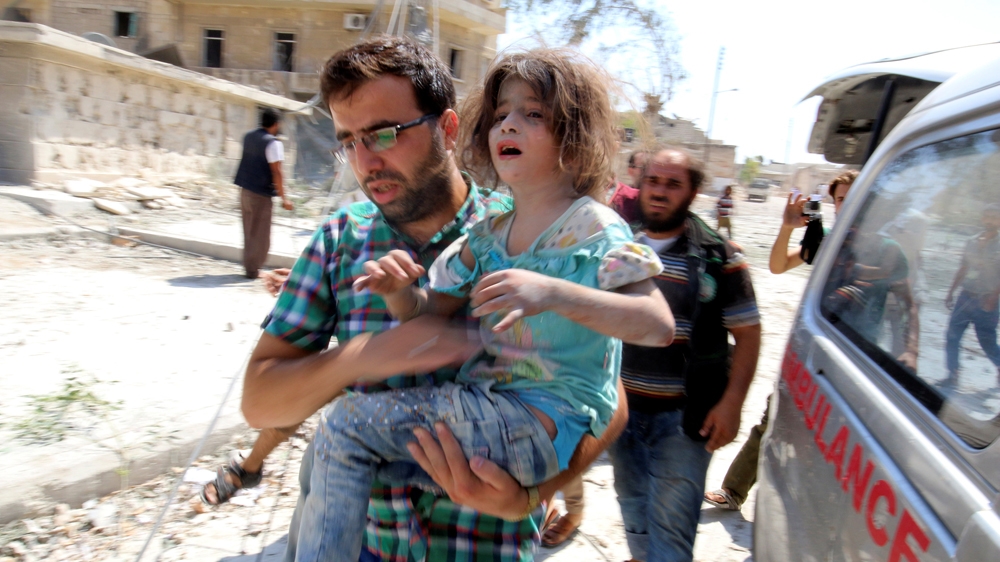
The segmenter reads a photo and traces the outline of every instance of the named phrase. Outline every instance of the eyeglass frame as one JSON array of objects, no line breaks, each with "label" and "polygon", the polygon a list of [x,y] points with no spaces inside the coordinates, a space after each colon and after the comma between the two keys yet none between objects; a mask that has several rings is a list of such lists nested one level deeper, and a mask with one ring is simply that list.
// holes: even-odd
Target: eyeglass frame
[{"label": "eyeglass frame", "polygon": [[[368,132],[356,139],[346,143],[342,143],[340,147],[330,151],[340,163],[347,163],[349,150],[353,153],[356,149],[356,145],[359,140],[369,151],[376,153],[393,148],[398,142],[397,137],[399,132],[422,124],[430,120],[440,117],[440,113],[428,113],[419,118],[409,122],[393,126],[381,128]],[[392,133],[392,144],[388,146],[382,147],[377,146],[379,134],[389,131]]]}]

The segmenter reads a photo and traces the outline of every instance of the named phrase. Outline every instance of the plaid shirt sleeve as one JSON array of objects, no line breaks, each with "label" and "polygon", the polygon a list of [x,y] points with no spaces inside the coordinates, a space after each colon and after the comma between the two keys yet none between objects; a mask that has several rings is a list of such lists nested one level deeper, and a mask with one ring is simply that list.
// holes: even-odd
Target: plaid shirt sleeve
[{"label": "plaid shirt sleeve", "polygon": [[316,232],[294,265],[290,275],[273,309],[263,323],[263,327],[266,332],[295,346],[312,351],[321,351],[327,348],[338,324],[336,296],[332,289],[331,272],[335,270],[338,257],[336,253],[340,230],[346,216],[344,212],[338,212],[324,223]]}]

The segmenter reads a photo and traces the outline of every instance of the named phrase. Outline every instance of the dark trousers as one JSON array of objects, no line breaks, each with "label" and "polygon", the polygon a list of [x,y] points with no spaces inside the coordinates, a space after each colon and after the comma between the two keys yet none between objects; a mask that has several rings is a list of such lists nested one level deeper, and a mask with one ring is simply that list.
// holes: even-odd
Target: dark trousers
[{"label": "dark trousers", "polygon": [[982,298],[963,290],[957,300],[950,317],[946,337],[946,360],[949,373],[951,377],[959,370],[959,355],[961,339],[969,324],[974,325],[977,338],[984,353],[995,366],[1000,367],[1000,348],[997,343],[997,329],[1000,318],[1000,307],[995,306],[990,312],[981,307]]},{"label": "dark trousers", "polygon": [[759,424],[752,428],[747,440],[729,467],[722,486],[731,492],[732,496],[741,504],[746,501],[749,491],[756,482],[757,476],[759,450],[762,436],[767,429],[771,397],[768,397],[768,406]]},{"label": "dark trousers", "polygon": [[257,194],[241,188],[241,197],[240,202],[243,226],[244,241],[243,262],[247,277],[256,279],[260,268],[266,261],[270,246],[270,236],[272,213],[272,197]]}]

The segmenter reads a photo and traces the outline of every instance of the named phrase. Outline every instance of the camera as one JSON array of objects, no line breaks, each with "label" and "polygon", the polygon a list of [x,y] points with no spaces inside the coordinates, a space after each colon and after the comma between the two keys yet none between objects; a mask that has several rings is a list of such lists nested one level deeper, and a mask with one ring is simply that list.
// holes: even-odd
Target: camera
[{"label": "camera", "polygon": [[824,196],[817,194],[812,194],[805,203],[804,206],[803,214],[809,218],[809,220],[814,220],[822,217],[821,203]]}]

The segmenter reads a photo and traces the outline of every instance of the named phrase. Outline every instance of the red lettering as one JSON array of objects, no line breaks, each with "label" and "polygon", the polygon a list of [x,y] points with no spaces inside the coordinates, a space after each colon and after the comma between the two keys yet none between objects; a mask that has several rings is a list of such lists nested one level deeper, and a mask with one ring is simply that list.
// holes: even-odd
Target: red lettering
[{"label": "red lettering", "polygon": [[841,427],[830,444],[826,451],[825,460],[835,466],[835,476],[838,481],[842,481],[842,469],[843,461],[849,438],[849,431],[847,425]]},{"label": "red lettering", "polygon": [[896,512],[896,501],[894,492],[888,483],[883,480],[879,480],[873,485],[868,500],[866,512],[866,522],[870,535],[877,546],[884,546],[888,541],[888,535],[884,527],[877,526],[873,516],[875,510],[880,499],[885,499],[887,504],[887,510],[890,515],[894,516]]},{"label": "red lettering", "polygon": [[[828,403],[820,416],[819,423],[816,430],[814,439],[818,448],[821,453],[825,453],[827,449],[827,444],[823,441],[822,437],[832,405]],[[821,396],[820,402],[822,405],[823,396]]]},{"label": "red lettering", "polygon": [[806,411],[805,423],[808,430],[813,431],[820,411],[825,403],[825,395],[819,394],[816,404],[813,408],[810,416],[808,406],[813,404],[813,399],[816,397],[818,389],[818,385],[813,385],[808,398],[805,403],[807,408]]},{"label": "red lettering", "polygon": [[847,493],[849,483],[853,483],[853,505],[856,512],[860,512],[862,501],[870,478],[874,468],[874,464],[869,460],[866,464],[863,473],[861,472],[862,450],[860,444],[856,444],[849,459],[846,473],[841,481],[843,490]]},{"label": "red lettering", "polygon": [[888,562],[898,562],[903,557],[912,562],[919,562],[918,558],[906,541],[907,536],[913,536],[923,552],[927,551],[930,541],[916,522],[911,516],[905,508],[895,534],[890,551]]},{"label": "red lettering", "polygon": [[[794,398],[796,406],[799,410],[804,410],[806,406],[805,396],[814,385],[812,383],[811,376],[807,370],[803,368],[798,379],[798,383]],[[811,397],[809,401],[811,403]]]}]

